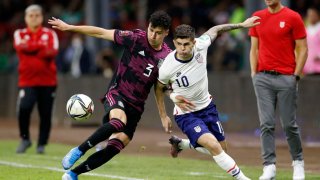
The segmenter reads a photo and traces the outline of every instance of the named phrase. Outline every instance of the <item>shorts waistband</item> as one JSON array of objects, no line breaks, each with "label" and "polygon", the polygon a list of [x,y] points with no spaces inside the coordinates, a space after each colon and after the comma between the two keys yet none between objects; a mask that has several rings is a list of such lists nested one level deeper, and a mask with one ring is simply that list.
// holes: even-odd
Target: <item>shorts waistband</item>
[{"label": "shorts waistband", "polygon": [[282,75],[284,74],[274,70],[261,70],[260,72],[267,74],[278,76],[278,75]]}]

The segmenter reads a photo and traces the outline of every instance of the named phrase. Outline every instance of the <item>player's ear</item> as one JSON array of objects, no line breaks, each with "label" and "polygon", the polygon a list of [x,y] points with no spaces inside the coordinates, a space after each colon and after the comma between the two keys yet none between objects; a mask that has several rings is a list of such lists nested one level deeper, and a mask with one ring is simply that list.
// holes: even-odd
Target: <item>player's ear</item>
[{"label": "player's ear", "polygon": [[169,33],[169,29],[165,30],[165,36],[168,36]]}]

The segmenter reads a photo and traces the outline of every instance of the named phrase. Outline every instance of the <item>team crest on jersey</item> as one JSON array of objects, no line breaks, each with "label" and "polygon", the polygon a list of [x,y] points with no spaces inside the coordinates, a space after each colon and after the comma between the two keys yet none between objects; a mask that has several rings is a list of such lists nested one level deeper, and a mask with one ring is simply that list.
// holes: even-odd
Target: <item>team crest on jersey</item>
[{"label": "team crest on jersey", "polygon": [[284,28],[285,26],[285,22],[284,21],[280,21],[279,25],[281,27],[279,28]]},{"label": "team crest on jersey", "polygon": [[124,108],[124,105],[122,101],[118,101],[118,105],[123,108]]},{"label": "team crest on jersey", "polygon": [[198,63],[203,63],[203,58],[199,52],[198,54],[196,54],[195,58]]},{"label": "team crest on jersey", "polygon": [[127,36],[131,34],[133,32],[129,31],[119,31],[119,36]]},{"label": "team crest on jersey", "polygon": [[41,36],[41,40],[46,41],[49,39],[49,38],[47,34],[44,34]]},{"label": "team crest on jersey", "polygon": [[197,127],[194,127],[195,132],[200,133],[201,131],[201,127],[199,126],[195,126]]},{"label": "team crest on jersey", "polygon": [[30,38],[30,36],[29,35],[25,35],[24,38],[25,40],[29,40]]},{"label": "team crest on jersey", "polygon": [[159,69],[161,67],[164,61],[164,59],[163,58],[159,58],[159,60],[157,66]]}]

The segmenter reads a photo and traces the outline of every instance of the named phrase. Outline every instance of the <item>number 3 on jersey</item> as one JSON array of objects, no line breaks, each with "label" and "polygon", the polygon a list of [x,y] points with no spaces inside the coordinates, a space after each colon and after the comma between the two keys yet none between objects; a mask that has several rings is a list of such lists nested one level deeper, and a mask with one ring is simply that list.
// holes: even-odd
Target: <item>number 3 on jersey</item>
[{"label": "number 3 on jersey", "polygon": [[144,71],[143,75],[146,75],[144,76],[149,77],[151,74],[153,70],[151,69],[154,68],[154,65],[148,63],[148,65]]},{"label": "number 3 on jersey", "polygon": [[189,86],[189,82],[186,76],[182,76],[180,79],[176,79],[177,84],[180,88],[182,84],[183,87],[188,87]]}]

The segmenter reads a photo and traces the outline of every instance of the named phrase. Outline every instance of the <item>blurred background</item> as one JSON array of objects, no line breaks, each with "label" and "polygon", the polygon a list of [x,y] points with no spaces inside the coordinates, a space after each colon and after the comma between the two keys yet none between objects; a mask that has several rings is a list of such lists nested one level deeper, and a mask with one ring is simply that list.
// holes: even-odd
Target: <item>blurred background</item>
[{"label": "blurred background", "polygon": [[[166,10],[173,18],[171,30],[181,23],[189,24],[196,28],[197,35],[201,35],[209,28],[217,24],[242,22],[256,10],[265,8],[263,0],[166,0],[159,1],[141,0],[58,0],[0,0],[0,100],[0,123],[6,120],[15,121],[16,115],[17,83],[17,68],[18,60],[13,47],[13,33],[15,29],[25,27],[24,20],[24,11],[27,6],[34,3],[42,5],[45,10],[44,26],[48,27],[47,20],[51,17],[57,17],[71,24],[79,25],[84,24],[97,26],[110,29],[133,29],[138,28],[145,29],[149,15],[154,11],[159,9]],[[103,113],[103,106],[99,102],[99,98],[104,95],[122,52],[122,48],[108,42],[73,33],[56,31],[60,42],[59,54],[56,60],[59,73],[59,82],[54,113],[54,124],[60,126],[79,125],[68,119],[65,109],[65,104],[70,96],[77,93],[88,94],[95,102],[95,111],[93,119],[81,125],[96,125],[100,123]],[[239,132],[259,136],[256,101],[251,81],[249,65],[248,52],[250,39],[246,30],[236,30],[229,33],[225,33],[218,38],[209,49],[208,57],[209,87],[220,112],[220,117],[227,132]],[[303,139],[309,142],[320,142],[320,77],[315,72],[312,76],[306,75],[299,84],[299,105],[297,118],[302,130]],[[162,128],[152,93],[150,94],[141,123],[141,127],[154,128]],[[308,26],[307,14],[309,7],[320,7],[320,0],[282,0],[283,4],[298,12]],[[284,137],[278,120],[278,137]],[[75,49],[81,47],[82,51],[80,56],[74,53]],[[166,42],[172,47],[171,33]],[[172,103],[167,101],[168,112],[172,107]],[[34,112],[34,118],[36,122],[38,118]]]}]

